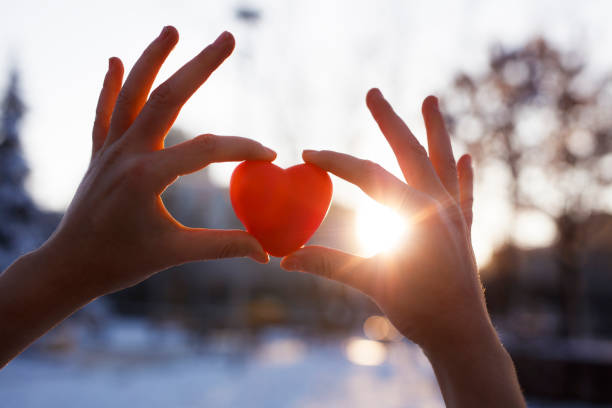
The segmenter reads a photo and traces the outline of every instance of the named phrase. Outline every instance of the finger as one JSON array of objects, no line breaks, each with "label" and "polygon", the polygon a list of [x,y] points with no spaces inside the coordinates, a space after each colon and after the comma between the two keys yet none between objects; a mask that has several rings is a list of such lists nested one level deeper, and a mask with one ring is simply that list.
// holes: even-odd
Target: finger
[{"label": "finger", "polygon": [[229,32],[224,32],[210,45],[152,92],[151,96],[133,125],[135,137],[146,141],[153,149],[161,149],[163,145],[163,139],[174,122],[180,110],[184,104],[191,96],[232,52],[235,44],[233,37]]},{"label": "finger", "polygon": [[375,275],[367,266],[369,259],[353,255],[334,249],[318,246],[309,246],[298,250],[282,259],[280,266],[284,269],[290,271],[298,271],[311,273],[349,285],[367,294],[373,293],[372,292]]},{"label": "finger", "polygon": [[446,128],[443,117],[439,109],[438,99],[433,96],[428,96],[424,101],[422,107],[422,112],[425,123],[427,136],[429,156],[432,164],[441,182],[455,202],[459,203],[459,190],[457,170],[449,135]]},{"label": "finger", "polygon": [[363,160],[346,154],[330,151],[322,151],[304,150],[303,155],[304,161],[315,165],[361,188],[364,192],[375,200],[403,212],[414,215],[421,214],[431,208],[433,200],[417,190],[412,188],[377,164],[367,160]]},{"label": "finger", "polygon": [[175,254],[178,258],[177,263],[181,263],[200,260],[206,260],[239,257],[249,257],[261,263],[268,263],[269,257],[255,238],[246,232],[238,230],[221,230],[203,229],[182,227],[173,241],[172,247]]},{"label": "finger", "polygon": [[172,147],[156,152],[158,156],[156,163],[162,177],[166,182],[170,182],[178,176],[198,171],[213,162],[221,162],[251,160],[273,161],[276,157],[276,153],[272,150],[253,140],[241,137],[231,136],[218,136],[210,134],[204,134]]},{"label": "finger", "polygon": [[448,196],[438,178],[424,149],[401,118],[397,115],[378,89],[372,89],[367,93],[366,102],[368,107],[394,152],[406,181],[415,188],[433,196],[441,201],[445,201]]},{"label": "finger", "polygon": [[131,70],[119,95],[111,121],[110,132],[107,142],[107,144],[111,143],[121,137],[130,126],[139,113],[146,102],[149,92],[156,77],[163,63],[178,41],[178,32],[173,26],[166,26],[155,40],[150,44],[137,61]]},{"label": "finger", "polygon": [[473,218],[473,189],[474,177],[471,156],[465,153],[458,161],[458,171],[459,193],[460,198],[459,202],[469,233],[471,229]]},{"label": "finger", "polygon": [[109,66],[98,101],[92,135],[92,155],[96,153],[103,145],[108,134],[111,117],[116,100],[121,88],[123,73],[123,65],[119,58],[113,57],[109,59]]}]

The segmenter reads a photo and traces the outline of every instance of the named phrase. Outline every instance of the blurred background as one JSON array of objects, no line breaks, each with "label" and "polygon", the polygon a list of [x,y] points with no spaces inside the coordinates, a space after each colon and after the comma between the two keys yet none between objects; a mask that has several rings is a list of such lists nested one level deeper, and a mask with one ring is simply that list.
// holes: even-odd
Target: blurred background
[{"label": "blurred background", "polygon": [[[57,225],[89,162],[91,129],[97,97],[110,55],[120,57],[128,69],[165,24],[177,26],[182,38],[159,75],[158,84],[224,30],[231,31],[237,39],[236,51],[185,106],[166,142],[173,144],[202,133],[249,136],[277,150],[281,167],[299,163],[302,148],[333,149],[372,159],[399,175],[392,153],[365,108],[364,97],[369,87],[379,86],[420,140],[425,141],[419,103],[429,94],[438,95],[452,133],[455,154],[470,152],[474,157],[477,179],[473,240],[490,311],[503,341],[515,361],[522,387],[533,407],[584,407],[612,405],[612,103],[611,3],[604,1],[491,1],[323,0],[181,1],[1,1],[0,15],[0,269],[44,241]],[[443,407],[430,365],[416,346],[401,338],[372,302],[353,290],[319,278],[281,271],[275,258],[268,266],[241,259],[190,264],[168,270],[130,289],[96,300],[38,341],[0,372],[0,400],[3,406],[120,407],[264,406],[269,407]],[[334,198],[329,214],[311,241],[368,256],[392,246],[401,235],[397,216],[364,196],[358,189],[334,177]],[[227,187],[234,164],[221,164],[180,179],[164,193],[164,202],[177,220],[194,227],[241,228],[229,202]]]}]

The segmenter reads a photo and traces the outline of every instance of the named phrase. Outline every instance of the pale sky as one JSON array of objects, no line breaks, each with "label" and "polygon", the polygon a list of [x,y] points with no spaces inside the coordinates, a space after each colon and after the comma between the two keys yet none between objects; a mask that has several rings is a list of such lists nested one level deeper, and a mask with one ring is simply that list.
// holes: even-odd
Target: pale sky
[{"label": "pale sky", "polygon": [[[98,93],[110,56],[119,56],[128,69],[165,24],[176,26],[182,38],[158,77],[164,79],[224,30],[233,32],[237,41],[236,51],[187,104],[175,124],[193,136],[204,132],[252,137],[277,150],[279,165],[286,166],[299,163],[302,148],[335,149],[376,161],[399,175],[393,156],[366,109],[363,99],[369,87],[379,86],[421,140],[425,140],[419,106],[425,95],[444,91],[459,68],[475,72],[485,69],[489,46],[498,40],[512,47],[540,33],[562,48],[581,48],[596,72],[612,68],[612,27],[609,23],[612,3],[605,1],[462,0],[458,1],[354,0],[165,1],[2,1],[0,9],[0,90],[4,91],[9,68],[15,64],[21,72],[23,96],[29,109],[22,130],[25,152],[32,168],[28,186],[39,206],[62,210],[67,205],[86,167],[89,158],[91,125]],[[488,186],[479,186],[474,230],[476,251],[485,254],[510,226],[502,224],[505,204]],[[351,206],[363,195],[356,189],[334,178],[335,200]],[[236,7],[245,5],[261,11],[261,21],[251,26],[235,18]],[[215,182],[226,186],[234,164],[214,165],[211,170]],[[550,228],[542,222],[535,232],[525,233],[525,239],[543,243],[550,238]],[[481,208],[493,208],[497,211],[477,211]],[[524,225],[539,225],[533,219]]]}]

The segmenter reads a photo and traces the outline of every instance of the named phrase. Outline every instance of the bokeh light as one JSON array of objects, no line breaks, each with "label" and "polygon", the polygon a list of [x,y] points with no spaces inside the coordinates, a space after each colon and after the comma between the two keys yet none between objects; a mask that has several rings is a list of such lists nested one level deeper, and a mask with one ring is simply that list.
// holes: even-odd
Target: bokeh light
[{"label": "bokeh light", "polygon": [[387,350],[384,344],[376,341],[359,338],[351,338],[347,343],[345,351],[348,360],[357,365],[374,366],[382,364],[386,360],[387,354]]},{"label": "bokeh light", "polygon": [[363,325],[364,334],[371,340],[379,340],[396,341],[402,338],[402,336],[385,316],[373,315],[366,319]]}]

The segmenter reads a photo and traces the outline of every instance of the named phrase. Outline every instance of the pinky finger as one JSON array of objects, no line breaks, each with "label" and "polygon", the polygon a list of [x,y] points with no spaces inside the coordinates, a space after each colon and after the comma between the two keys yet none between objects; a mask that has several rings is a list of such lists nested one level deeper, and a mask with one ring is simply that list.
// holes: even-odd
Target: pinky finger
[{"label": "pinky finger", "polygon": [[468,233],[471,233],[471,229],[473,218],[473,194],[474,174],[470,155],[466,154],[459,159],[457,166],[459,183],[460,206],[468,229]]},{"label": "pinky finger", "polygon": [[92,135],[92,155],[96,153],[104,144],[109,128],[111,118],[116,100],[122,85],[123,74],[124,70],[121,60],[115,57],[109,58],[109,66],[98,101]]}]

